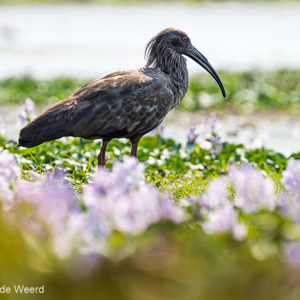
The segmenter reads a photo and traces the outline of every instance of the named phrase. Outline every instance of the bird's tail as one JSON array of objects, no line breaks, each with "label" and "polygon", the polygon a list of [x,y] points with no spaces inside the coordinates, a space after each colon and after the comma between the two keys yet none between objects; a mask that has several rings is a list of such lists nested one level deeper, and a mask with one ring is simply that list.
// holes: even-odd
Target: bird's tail
[{"label": "bird's tail", "polygon": [[36,146],[45,142],[53,140],[58,139],[65,136],[72,135],[70,131],[70,122],[72,114],[73,108],[71,104],[67,101],[63,100],[54,105],[41,115],[36,118],[31,122],[21,129],[19,135],[19,146],[30,148]]}]

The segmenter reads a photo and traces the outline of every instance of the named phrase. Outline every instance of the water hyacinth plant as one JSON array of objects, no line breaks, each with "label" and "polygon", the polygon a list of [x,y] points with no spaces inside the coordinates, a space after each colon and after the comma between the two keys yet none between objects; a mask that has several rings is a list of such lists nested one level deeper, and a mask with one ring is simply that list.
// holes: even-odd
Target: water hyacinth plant
[{"label": "water hyacinth plant", "polygon": [[0,153],[0,196],[2,207],[5,211],[9,210],[13,205],[14,199],[14,194],[13,189],[18,176],[20,175],[20,167],[17,165],[16,160],[13,154],[9,153],[9,150],[5,150]]},{"label": "water hyacinth plant", "polygon": [[156,134],[156,133],[160,135],[162,138],[164,135],[164,131],[165,127],[164,120],[158,127],[153,129],[149,134],[152,135]]},{"label": "water hyacinth plant", "polygon": [[187,138],[187,142],[190,143],[195,143],[199,135],[198,133],[197,135],[196,131],[195,133],[196,129],[197,128],[193,127],[191,128],[190,128]]},{"label": "water hyacinth plant", "polygon": [[187,148],[191,150],[194,150],[194,145],[199,135],[199,134],[196,133],[196,129],[197,128],[193,127],[192,128],[191,127],[187,136]]},{"label": "water hyacinth plant", "polygon": [[[230,166],[228,176],[223,176],[213,180],[209,185],[205,193],[200,196],[199,202],[202,207],[206,208],[207,212],[207,217],[204,223],[203,227],[206,232],[211,234],[219,232],[230,231],[235,239],[240,240],[245,239],[247,232],[247,227],[242,223],[238,223],[238,212],[237,208],[241,209],[243,213],[253,213],[265,208],[271,212],[276,206],[276,199],[274,185],[270,178],[264,178],[261,172],[247,163],[243,163],[240,167],[234,166]],[[230,184],[234,190],[234,194],[229,192]]]},{"label": "water hyacinth plant", "polygon": [[220,142],[221,139],[217,132],[220,125],[220,123],[217,117],[216,113],[212,112],[214,113],[211,113],[210,117],[204,117],[203,123],[206,136],[208,137],[210,144],[211,145],[209,149],[212,154],[218,154],[221,149],[222,149],[222,145]]},{"label": "water hyacinth plant", "polygon": [[290,158],[286,170],[282,174],[282,182],[286,189],[286,191],[281,194],[281,210],[287,215],[294,219],[300,229],[300,162],[294,159],[295,158]]},{"label": "water hyacinth plant", "polygon": [[19,205],[28,204],[30,209],[25,217],[24,224],[28,225],[28,227],[38,234],[49,233],[52,246],[55,253],[61,257],[66,257],[71,253],[72,247],[72,234],[75,234],[70,226],[70,223],[74,217],[79,216],[80,211],[78,205],[78,200],[76,195],[71,189],[68,183],[64,178],[65,173],[57,168],[53,174],[51,171],[46,172],[42,177],[37,180],[33,181],[22,180],[18,181],[15,191],[16,195],[16,200]]},{"label": "water hyacinth plant", "polygon": [[263,176],[262,172],[256,169],[248,163],[243,163],[239,169],[235,166],[231,166],[229,170],[229,177],[235,189],[236,195],[234,202],[235,206],[242,208],[246,213],[252,212],[256,212],[260,209],[264,208],[271,211],[275,208],[276,204],[275,188],[274,184],[272,180],[266,176]]},{"label": "water hyacinth plant", "polygon": [[[66,139],[39,146],[33,149],[19,149],[15,142],[0,137],[0,192],[1,206],[0,217],[1,251],[5,251],[5,258],[11,250],[15,258],[22,255],[20,250],[15,253],[11,249],[13,243],[7,244],[8,236],[12,236],[12,227],[18,233],[14,243],[22,241],[22,254],[29,253],[27,258],[22,256],[22,265],[18,271],[28,263],[28,269],[39,277],[54,271],[50,268],[64,265],[65,269],[59,273],[59,281],[63,278],[74,283],[74,288],[80,285],[81,278],[87,276],[87,282],[97,282],[97,291],[102,281],[101,290],[113,286],[115,291],[122,291],[112,299],[122,299],[123,289],[134,290],[140,279],[152,282],[152,287],[159,289],[155,282],[163,280],[180,287],[184,294],[180,299],[199,299],[187,291],[199,289],[199,280],[212,288],[205,294],[206,298],[223,299],[224,289],[220,288],[220,280],[215,280],[215,273],[231,289],[242,289],[251,276],[251,290],[259,300],[261,289],[253,288],[254,278],[260,278],[259,285],[275,287],[278,281],[272,278],[276,273],[284,282],[291,265],[296,266],[300,261],[300,220],[299,155],[295,154],[289,159],[279,153],[265,149],[246,150],[243,146],[221,142],[218,136],[218,121],[214,113],[203,121],[204,135],[192,128],[189,139],[194,148],[186,147],[156,134],[142,139],[139,154],[140,164],[133,158],[127,156],[130,152],[129,144],[122,141],[111,141],[107,151],[113,164],[99,170],[95,165],[97,154],[95,150],[101,144],[77,139]],[[201,147],[203,139],[210,147]],[[6,270],[0,258],[0,268]],[[174,294],[165,298],[177,299]],[[20,258],[17,259],[15,265],[20,266]],[[271,295],[264,299],[277,299]],[[244,295],[244,290],[239,290],[239,295]],[[239,275],[232,278],[228,273]],[[186,280],[187,275],[194,280]],[[147,298],[142,290],[142,298]],[[56,286],[65,284],[55,282]],[[152,295],[150,290],[145,287],[147,292]],[[51,285],[52,278],[46,283]],[[270,294],[273,289],[266,289]],[[212,291],[217,293],[214,298]]]},{"label": "water hyacinth plant", "polygon": [[285,186],[288,192],[293,192],[297,193],[300,192],[300,162],[293,158],[290,158],[286,169],[282,174],[282,182]]},{"label": "water hyacinth plant", "polygon": [[[109,255],[105,249],[105,239],[116,230],[125,234],[139,234],[146,230],[149,226],[162,220],[169,220],[178,224],[184,221],[185,215],[183,209],[176,205],[170,197],[159,194],[155,187],[147,185],[143,178],[144,166],[138,163],[136,159],[131,157],[124,157],[124,163],[115,163],[111,171],[101,168],[96,172],[92,183],[85,186],[83,195],[77,196],[66,179],[64,170],[56,169],[53,173],[49,170],[40,178],[32,181],[24,180],[18,180],[16,185],[12,186],[20,173],[20,169],[16,164],[14,156],[7,151],[3,151],[0,155],[0,177],[3,182],[0,187],[2,204],[5,210],[12,210],[18,207],[22,221],[21,225],[39,235],[48,233],[55,253],[61,257],[69,256],[73,247],[79,247],[79,251],[94,253],[98,252]],[[21,213],[25,203],[30,209],[26,208],[26,213]]]},{"label": "water hyacinth plant", "polygon": [[111,171],[100,168],[95,175],[94,182],[86,187],[83,197],[83,202],[87,209],[87,213],[85,219],[85,228],[89,227],[89,231],[93,234],[88,242],[90,248],[98,244],[94,242],[100,237],[107,237],[115,230],[128,234],[139,234],[146,230],[150,225],[158,222],[163,219],[171,220],[176,223],[182,223],[185,217],[183,209],[176,205],[171,198],[161,195],[157,191],[154,187],[147,185],[143,179],[143,173],[144,167],[138,163],[136,159],[131,157],[124,157],[124,163],[116,162]]},{"label": "water hyacinth plant", "polygon": [[35,103],[29,98],[28,97],[25,101],[25,103],[22,107],[22,111],[17,115],[17,120],[19,127],[23,127],[24,126],[32,120],[36,116],[35,113],[34,108],[35,110]]},{"label": "water hyacinth plant", "polygon": [[286,253],[287,259],[288,257],[288,262],[292,265],[299,265],[300,263],[300,243],[289,243],[287,246]]}]

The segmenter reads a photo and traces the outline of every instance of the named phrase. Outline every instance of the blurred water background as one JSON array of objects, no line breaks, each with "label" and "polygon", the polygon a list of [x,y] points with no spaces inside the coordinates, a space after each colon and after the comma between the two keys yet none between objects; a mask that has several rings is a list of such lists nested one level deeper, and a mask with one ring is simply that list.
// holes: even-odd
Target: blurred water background
[{"label": "blurred water background", "polygon": [[[0,6],[0,79],[12,76],[29,75],[42,79],[61,75],[85,78],[95,78],[114,71],[144,67],[144,48],[146,43],[162,29],[170,27],[178,28],[188,33],[194,45],[207,56],[217,70],[236,71],[254,69],[300,68],[300,41],[299,37],[300,19],[300,3],[244,3],[240,2],[228,3],[183,3],[150,2],[117,5],[73,4],[55,5],[51,4],[43,5]],[[196,63],[188,59],[190,75],[203,71]]]}]

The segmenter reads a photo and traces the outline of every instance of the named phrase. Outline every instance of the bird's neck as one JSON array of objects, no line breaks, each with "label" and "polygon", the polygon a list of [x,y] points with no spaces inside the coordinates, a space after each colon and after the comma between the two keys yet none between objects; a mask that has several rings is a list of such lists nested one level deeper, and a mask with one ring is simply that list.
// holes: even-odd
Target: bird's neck
[{"label": "bird's neck", "polygon": [[170,51],[166,56],[165,52],[163,55],[158,55],[154,63],[154,67],[159,69],[163,72],[167,74],[174,79],[178,81],[184,81],[189,78],[188,77],[188,72],[186,63],[186,59],[181,55],[176,52],[172,51]]},{"label": "bird's neck", "polygon": [[176,99],[176,105],[178,105],[187,91],[189,83],[187,66],[185,58],[181,55],[177,53],[172,51],[166,55],[158,55],[152,66],[156,68],[170,76],[174,87],[177,91],[178,99]]}]

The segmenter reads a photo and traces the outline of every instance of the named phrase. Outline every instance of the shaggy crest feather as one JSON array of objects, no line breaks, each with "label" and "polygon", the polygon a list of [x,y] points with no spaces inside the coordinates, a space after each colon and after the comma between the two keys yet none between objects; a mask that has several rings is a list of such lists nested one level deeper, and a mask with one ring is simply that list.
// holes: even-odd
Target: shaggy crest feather
[{"label": "shaggy crest feather", "polygon": [[[186,69],[186,60],[178,52],[174,50],[174,47],[171,47],[171,40],[175,35],[186,36],[188,35],[183,32],[174,28],[167,28],[159,33],[148,42],[145,49],[145,58],[147,62],[145,68],[151,67],[159,69],[166,73],[171,75],[175,75],[174,73],[175,69]],[[179,79],[182,79],[182,73],[181,75]],[[178,73],[175,77],[179,77]],[[187,69],[185,75],[187,75]]]}]

